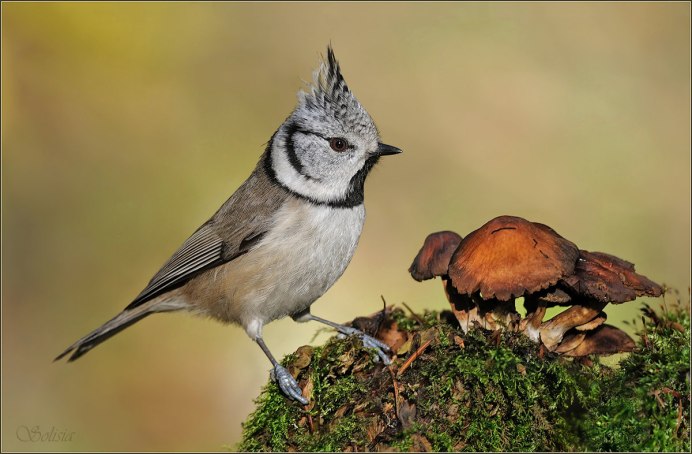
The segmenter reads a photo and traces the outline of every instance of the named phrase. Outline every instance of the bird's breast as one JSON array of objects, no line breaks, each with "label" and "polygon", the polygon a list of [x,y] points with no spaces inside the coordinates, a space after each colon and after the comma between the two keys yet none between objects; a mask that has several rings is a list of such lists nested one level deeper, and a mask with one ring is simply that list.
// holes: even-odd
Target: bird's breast
[{"label": "bird's breast", "polygon": [[276,319],[304,310],[331,287],[344,272],[355,251],[365,218],[365,211],[362,205],[351,208],[333,208],[291,198],[275,212],[271,226],[258,244],[248,252],[222,267],[215,283],[218,296],[208,301],[208,314],[223,320],[239,323],[247,328],[252,323],[264,324]]},{"label": "bird's breast", "polygon": [[278,291],[293,294],[296,299],[315,299],[327,290],[342,274],[353,256],[364,223],[365,213],[363,206],[345,209],[316,205],[299,200],[291,200],[277,212],[273,226],[257,248],[257,252],[267,256],[269,262],[275,266],[271,273],[290,284],[290,289],[283,285],[277,287]]}]

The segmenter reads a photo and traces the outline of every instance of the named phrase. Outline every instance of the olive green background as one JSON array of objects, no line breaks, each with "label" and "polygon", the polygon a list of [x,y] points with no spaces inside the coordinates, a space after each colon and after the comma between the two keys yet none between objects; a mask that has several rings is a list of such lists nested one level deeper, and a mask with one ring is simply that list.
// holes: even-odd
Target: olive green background
[{"label": "olive green background", "polygon": [[[241,329],[178,314],[151,317],[114,338],[74,364],[50,362],[66,346],[122,309],[193,230],[210,216],[250,173],[267,140],[293,108],[296,96],[331,41],[350,87],[376,121],[384,141],[403,148],[405,154],[383,159],[366,183],[368,218],[356,255],[342,279],[312,307],[315,314],[341,322],[381,309],[380,294],[390,303],[408,302],[415,310],[446,308],[440,282],[415,283],[405,271],[427,233],[450,228],[464,235],[497,215],[512,214],[548,224],[584,249],[609,252],[636,263],[638,271],[680,290],[687,303],[690,274],[690,4],[682,3],[464,3],[118,4],[2,3],[2,449],[9,450],[217,450],[239,440],[240,426],[268,376],[269,362]],[[319,326],[282,320],[265,328],[266,342],[279,357],[312,340]],[[636,317],[638,303],[606,308],[613,324]],[[71,441],[26,441],[26,432],[74,432]]]}]

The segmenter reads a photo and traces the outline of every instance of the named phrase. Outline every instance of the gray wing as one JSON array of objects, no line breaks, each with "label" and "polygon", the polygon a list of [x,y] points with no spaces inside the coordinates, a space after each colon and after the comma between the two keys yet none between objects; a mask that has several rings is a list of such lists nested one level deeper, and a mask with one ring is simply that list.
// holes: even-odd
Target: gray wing
[{"label": "gray wing", "polygon": [[286,198],[284,191],[271,184],[259,165],[258,168],[209,221],[200,227],[173,255],[154,276],[144,290],[127,306],[126,310],[134,308],[155,297],[181,286],[199,273],[231,261],[247,252],[262,239],[271,223],[274,214]]},{"label": "gray wing", "polygon": [[183,284],[200,272],[225,262],[222,259],[223,241],[209,226],[204,225],[193,234],[183,245],[166,263],[152,279],[147,286],[126,309],[132,309],[155,297],[173,289]]}]

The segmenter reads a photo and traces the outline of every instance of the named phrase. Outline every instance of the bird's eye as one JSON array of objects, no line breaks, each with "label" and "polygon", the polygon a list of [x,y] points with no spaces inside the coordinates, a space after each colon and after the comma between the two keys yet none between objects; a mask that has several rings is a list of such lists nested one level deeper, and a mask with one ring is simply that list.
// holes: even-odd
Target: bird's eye
[{"label": "bird's eye", "polygon": [[342,152],[348,149],[349,148],[349,144],[348,143],[345,139],[341,138],[331,138],[329,141],[330,146],[334,151],[338,152]]}]

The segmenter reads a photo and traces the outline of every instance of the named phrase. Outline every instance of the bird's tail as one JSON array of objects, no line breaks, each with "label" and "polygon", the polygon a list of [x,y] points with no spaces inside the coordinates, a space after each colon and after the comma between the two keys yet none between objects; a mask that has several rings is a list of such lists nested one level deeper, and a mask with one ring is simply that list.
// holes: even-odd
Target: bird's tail
[{"label": "bird's tail", "polygon": [[68,360],[70,362],[76,360],[96,346],[128,327],[149,315],[153,313],[170,311],[183,309],[176,305],[165,304],[169,301],[162,301],[158,298],[129,310],[125,310],[113,318],[74,343],[53,360],[56,361],[61,359],[72,352]]}]

